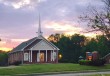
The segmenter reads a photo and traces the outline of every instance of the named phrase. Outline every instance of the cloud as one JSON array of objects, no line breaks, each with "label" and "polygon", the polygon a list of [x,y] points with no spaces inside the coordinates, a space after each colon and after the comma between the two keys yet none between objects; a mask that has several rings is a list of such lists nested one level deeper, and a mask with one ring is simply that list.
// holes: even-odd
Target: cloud
[{"label": "cloud", "polygon": [[29,40],[27,39],[11,39],[12,42],[21,42],[19,43]]},{"label": "cloud", "polygon": [[81,16],[82,12],[85,12],[88,5],[91,3],[91,5],[95,5],[98,7],[102,6],[101,5],[100,0],[0,0],[0,33],[0,37],[4,42],[0,45],[5,45],[1,47],[3,47],[12,48],[18,45],[18,44],[26,39],[28,39],[32,38],[38,35],[34,32],[37,32],[38,26],[38,10],[39,10],[41,14],[42,30],[44,32],[43,36],[47,37],[51,34],[58,33],[65,33],[69,34],[80,33],[80,31],[84,31],[83,30],[88,27],[87,26],[83,24],[78,25],[80,24],[77,21],[80,14]]},{"label": "cloud", "polygon": [[65,33],[70,34],[78,33],[83,30],[82,29],[82,28],[77,26],[70,23],[62,22],[56,22],[52,21],[54,22],[49,21],[45,23],[45,28],[50,29],[48,30],[52,30],[56,32],[57,31],[63,33],[61,32]]},{"label": "cloud", "polygon": [[4,41],[0,41],[0,46],[2,46],[7,43]]},{"label": "cloud", "polygon": [[35,6],[42,2],[47,1],[45,0],[1,0],[0,3],[2,3],[7,6],[11,6],[15,9],[19,9],[24,7],[28,7],[30,9],[34,8]]}]

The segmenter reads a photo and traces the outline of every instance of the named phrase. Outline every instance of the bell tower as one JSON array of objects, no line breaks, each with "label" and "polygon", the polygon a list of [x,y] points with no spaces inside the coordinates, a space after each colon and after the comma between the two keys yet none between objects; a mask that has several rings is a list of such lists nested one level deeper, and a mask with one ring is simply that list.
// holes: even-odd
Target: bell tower
[{"label": "bell tower", "polygon": [[38,26],[38,30],[37,34],[38,32],[38,37],[41,36],[42,36],[43,32],[41,30],[41,25],[40,14],[39,15],[39,22]]}]

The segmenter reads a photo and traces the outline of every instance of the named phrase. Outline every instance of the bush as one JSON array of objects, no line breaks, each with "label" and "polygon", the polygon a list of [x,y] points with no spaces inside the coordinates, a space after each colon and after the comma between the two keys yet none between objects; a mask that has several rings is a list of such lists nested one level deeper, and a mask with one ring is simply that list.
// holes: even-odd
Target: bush
[{"label": "bush", "polygon": [[106,62],[106,60],[102,59],[98,59],[93,61],[92,60],[91,65],[96,66],[103,66]]},{"label": "bush", "polygon": [[7,66],[8,64],[8,57],[7,53],[0,53],[0,66]]},{"label": "bush", "polygon": [[21,61],[16,61],[12,64],[17,66],[21,64]]},{"label": "bush", "polygon": [[91,61],[87,60],[80,60],[79,63],[81,65],[87,65],[98,66],[102,66],[107,62],[103,59],[98,59],[96,60]]},{"label": "bush", "polygon": [[89,60],[80,60],[79,63],[81,65],[90,65],[91,61]]}]

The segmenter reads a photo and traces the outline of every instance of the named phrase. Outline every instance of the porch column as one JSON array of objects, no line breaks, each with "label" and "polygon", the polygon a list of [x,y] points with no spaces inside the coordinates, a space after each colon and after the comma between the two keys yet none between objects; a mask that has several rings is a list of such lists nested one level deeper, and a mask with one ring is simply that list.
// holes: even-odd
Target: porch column
[{"label": "porch column", "polygon": [[29,62],[31,61],[30,58],[31,60],[30,56],[30,52],[29,50],[28,58]]},{"label": "porch column", "polygon": [[53,58],[53,62],[54,60],[54,49],[52,54],[53,56],[52,55]]},{"label": "porch column", "polygon": [[31,63],[32,61],[32,48],[31,50]]},{"label": "porch column", "polygon": [[[24,51],[23,49],[22,56],[22,63],[23,65],[24,57]],[[13,58],[14,58],[14,57],[13,56]]]},{"label": "porch column", "polygon": [[58,49],[57,51],[57,57],[56,55],[57,62],[58,64]]},{"label": "porch column", "polygon": [[46,63],[47,61],[47,49],[46,51]]},{"label": "porch column", "polygon": [[38,51],[37,62],[40,62],[40,50]]},{"label": "porch column", "polygon": [[51,49],[51,62],[53,60],[53,56],[52,51]]}]

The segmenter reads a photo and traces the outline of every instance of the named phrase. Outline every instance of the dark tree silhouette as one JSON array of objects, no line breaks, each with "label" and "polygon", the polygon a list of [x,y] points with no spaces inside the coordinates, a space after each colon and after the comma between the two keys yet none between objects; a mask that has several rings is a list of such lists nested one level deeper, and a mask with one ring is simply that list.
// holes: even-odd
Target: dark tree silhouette
[{"label": "dark tree silhouette", "polygon": [[105,6],[104,7],[104,8],[99,10],[93,7],[92,6],[88,12],[90,13],[85,13],[87,14],[82,16],[79,18],[83,21],[87,22],[88,24],[87,25],[93,29],[90,31],[89,29],[90,32],[93,31],[100,31],[105,34],[108,39],[110,39],[110,0],[101,0],[102,2],[102,4],[103,2]]}]

